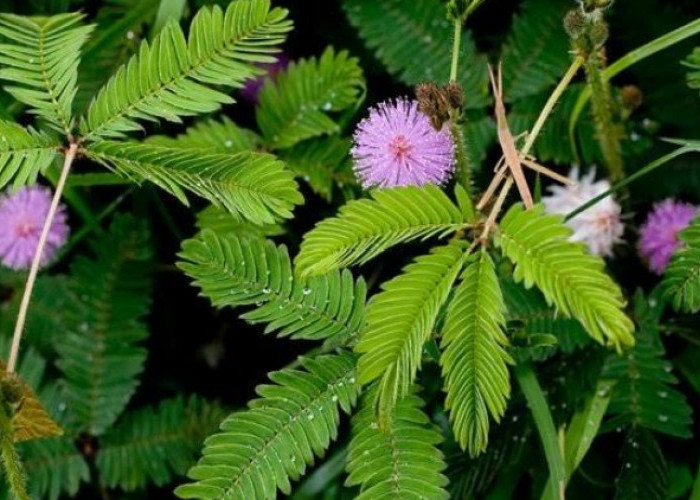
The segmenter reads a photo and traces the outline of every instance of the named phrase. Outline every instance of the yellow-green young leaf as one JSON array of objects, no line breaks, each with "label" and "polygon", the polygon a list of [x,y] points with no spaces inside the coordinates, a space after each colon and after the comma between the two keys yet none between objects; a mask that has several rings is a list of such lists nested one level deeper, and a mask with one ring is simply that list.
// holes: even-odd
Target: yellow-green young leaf
[{"label": "yellow-green young leaf", "polygon": [[352,438],[348,451],[346,486],[361,486],[360,493],[354,500],[405,499],[446,500],[449,496],[445,488],[448,482],[442,472],[446,466],[441,452],[437,447],[443,438],[436,430],[423,410],[424,402],[417,394],[409,394],[397,404],[396,410],[385,430],[378,429],[373,406],[376,391],[372,390],[363,395],[361,407],[352,422]]},{"label": "yellow-green young leaf", "polygon": [[665,296],[669,298],[675,310],[694,313],[700,310],[700,217],[696,217],[687,228],[680,232],[678,238],[685,246],[676,251],[664,273],[663,287]]},{"label": "yellow-green young leaf", "polygon": [[39,173],[44,171],[51,163],[56,155],[60,144],[41,132],[37,132],[30,128],[26,129],[17,124],[0,120],[0,189],[12,181],[15,188],[28,184],[34,184]]},{"label": "yellow-green young leaf", "polygon": [[247,80],[263,72],[254,63],[275,61],[271,55],[284,40],[292,25],[287,19],[287,10],[279,8],[270,8],[270,0],[240,0],[230,3],[225,12],[218,6],[202,8],[192,20],[188,39],[176,23],[167,24],[150,44],[144,40],[139,50],[103,87],[92,102],[81,125],[81,131],[90,140],[107,137],[122,137],[125,133],[142,128],[136,121],[163,119],[179,123],[182,116],[191,116],[215,111],[223,104],[234,102],[228,95],[211,87],[217,86],[241,88]]},{"label": "yellow-green young leaf", "polygon": [[257,224],[273,224],[280,218],[291,218],[294,206],[303,202],[292,173],[285,168],[283,163],[268,153],[244,152],[233,154],[210,153],[208,149],[192,149],[127,142],[101,141],[89,145],[85,153],[99,162],[114,166],[118,173],[138,181],[145,180],[152,182],[187,203],[185,191],[189,191],[208,200],[215,205],[241,216]]},{"label": "yellow-green young leaf", "polygon": [[275,82],[270,78],[261,91],[256,115],[258,123],[267,143],[273,148],[281,149],[290,147],[303,140],[322,135],[338,132],[341,128],[329,114],[344,111],[357,103],[365,87],[363,75],[356,58],[350,58],[346,50],[336,53],[330,46],[322,55],[318,61],[314,58],[293,63],[284,71],[278,74]]},{"label": "yellow-green young leaf", "polygon": [[305,235],[300,251],[295,260],[297,269],[301,275],[319,275],[340,267],[345,267],[356,263],[363,264],[394,245],[412,240],[446,236],[468,225],[464,215],[438,186],[429,185],[422,187],[403,187],[372,192],[372,199],[353,200],[342,207],[338,216],[326,219]]},{"label": "yellow-green young leaf", "polygon": [[29,106],[32,112],[45,119],[48,124],[61,132],[70,133],[73,125],[71,107],[77,89],[76,85],[80,52],[92,31],[94,26],[81,26],[84,14],[70,13],[47,17],[27,17],[10,14],[0,14],[0,34],[10,42],[0,44],[0,79],[12,82],[12,86],[5,87],[17,100]]},{"label": "yellow-green young leaf", "polygon": [[587,253],[583,244],[568,241],[573,232],[564,225],[562,217],[545,214],[541,205],[526,211],[520,203],[510,209],[501,222],[495,241],[503,253],[515,264],[514,279],[529,288],[534,285],[542,291],[548,303],[554,304],[563,315],[579,319],[590,336],[601,343],[606,342],[618,349],[632,346],[634,342],[634,325],[624,312],[625,302],[619,286],[606,273],[604,260]]},{"label": "yellow-green young leaf", "polygon": [[434,249],[432,253],[418,258],[404,269],[401,275],[382,285],[382,292],[372,298],[367,307],[365,325],[355,350],[362,355],[358,365],[359,381],[365,385],[378,379],[377,406],[380,422],[383,426],[388,423],[397,401],[407,394],[419,370],[424,345],[434,330],[436,320],[441,307],[445,302],[464,262],[466,248],[460,242]]},{"label": "yellow-green young leaf", "polygon": [[0,359],[0,387],[2,391],[2,404],[10,410],[13,441],[18,442],[47,437],[63,435],[63,430],[50,416],[30,386],[15,373],[10,374],[6,373],[6,363]]},{"label": "yellow-green young leaf", "polygon": [[448,308],[443,330],[441,346],[443,350],[441,361],[447,396],[445,405],[449,412],[456,440],[473,456],[484,451],[488,443],[489,414],[498,422],[504,414],[511,389],[507,364],[513,362],[504,347],[508,345],[508,340],[504,333],[505,319],[505,304],[493,263],[486,250],[470,257]]}]

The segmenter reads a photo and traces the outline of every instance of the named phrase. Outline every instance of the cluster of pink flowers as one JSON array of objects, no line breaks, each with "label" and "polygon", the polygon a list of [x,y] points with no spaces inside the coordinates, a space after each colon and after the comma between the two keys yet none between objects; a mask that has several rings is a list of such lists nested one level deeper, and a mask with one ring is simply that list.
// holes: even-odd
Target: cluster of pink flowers
[{"label": "cluster of pink flowers", "polygon": [[[52,194],[49,189],[37,186],[21,188],[15,193],[6,193],[0,197],[0,261],[4,266],[17,270],[26,268],[30,266],[37,248],[44,222],[48,213],[52,198]],[[51,226],[42,259],[42,264],[46,264],[53,259],[58,249],[65,244],[69,234],[66,211],[64,206],[60,205]]]}]

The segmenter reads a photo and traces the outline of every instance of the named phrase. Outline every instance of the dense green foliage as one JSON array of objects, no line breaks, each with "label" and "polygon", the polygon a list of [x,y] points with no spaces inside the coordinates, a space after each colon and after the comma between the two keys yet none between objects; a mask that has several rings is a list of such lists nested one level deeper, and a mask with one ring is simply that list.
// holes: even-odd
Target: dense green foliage
[{"label": "dense green foliage", "polygon": [[[666,197],[700,204],[700,184],[691,153],[700,152],[700,71],[700,15],[696,1],[561,0],[0,0],[0,334],[0,498],[207,499],[349,499],[594,498],[651,499],[700,498],[697,426],[700,287],[700,214],[687,227],[666,221],[653,237],[668,240],[670,261],[661,273],[651,274],[641,241],[645,214]],[[453,140],[455,173],[444,185],[398,185],[381,189],[361,184],[353,172],[357,125],[376,103],[404,96],[420,98],[420,109]],[[34,272],[3,267],[16,239],[41,235],[28,213],[3,213],[3,205],[17,190],[36,185],[53,186],[71,227],[69,239]],[[556,183],[532,170],[533,160],[564,176],[575,166],[581,173],[564,213],[552,214],[545,198]],[[385,161],[396,162],[425,148],[382,113],[381,148]],[[611,219],[566,217],[594,196],[621,204]],[[502,67],[504,114],[497,124],[488,66]],[[596,252],[586,239],[610,232],[614,222],[626,227],[608,252]],[[528,182],[536,204],[526,210],[511,181]],[[520,160],[526,168],[523,180],[513,166]],[[421,160],[438,161],[432,149]]]}]

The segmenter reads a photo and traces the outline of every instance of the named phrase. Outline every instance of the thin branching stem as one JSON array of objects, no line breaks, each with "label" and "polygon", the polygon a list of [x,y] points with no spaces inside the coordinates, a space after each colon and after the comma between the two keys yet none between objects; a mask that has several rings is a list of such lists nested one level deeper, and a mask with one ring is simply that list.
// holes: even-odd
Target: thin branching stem
[{"label": "thin branching stem", "polygon": [[78,147],[78,143],[72,143],[67,150],[63,166],[61,172],[49,210],[45,220],[24,290],[20,306],[14,331],[10,354],[7,367],[7,372],[11,373],[15,371],[20,344],[32,293],[39,270],[50,229],[53,222],[70,169],[75,158]]}]

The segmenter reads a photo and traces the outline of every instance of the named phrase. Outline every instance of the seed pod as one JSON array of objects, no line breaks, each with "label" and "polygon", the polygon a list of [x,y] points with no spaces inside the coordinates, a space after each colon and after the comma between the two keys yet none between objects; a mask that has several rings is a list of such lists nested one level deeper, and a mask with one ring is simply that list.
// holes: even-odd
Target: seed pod
[{"label": "seed pod", "polygon": [[607,23],[601,18],[594,22],[590,29],[589,35],[591,42],[595,48],[599,48],[605,45],[608,39],[609,35],[609,29]]},{"label": "seed pod", "polygon": [[620,94],[623,107],[630,112],[634,111],[640,107],[643,103],[643,94],[641,90],[636,86],[632,85],[628,85],[621,88]]},{"label": "seed pod", "polygon": [[462,109],[464,102],[464,92],[462,87],[459,83],[455,82],[451,82],[447,84],[444,90],[445,97],[448,104],[451,109],[458,111]]}]

